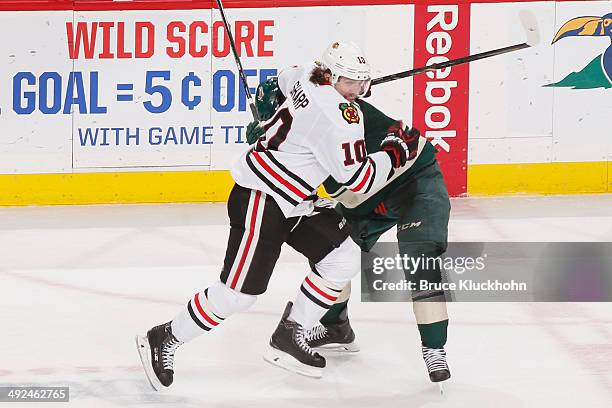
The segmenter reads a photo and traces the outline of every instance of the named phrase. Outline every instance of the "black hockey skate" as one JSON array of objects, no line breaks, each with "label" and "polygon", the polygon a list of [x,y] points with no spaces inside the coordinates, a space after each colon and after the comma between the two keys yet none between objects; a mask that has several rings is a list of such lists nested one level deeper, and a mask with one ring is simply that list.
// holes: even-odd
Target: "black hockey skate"
[{"label": "black hockey skate", "polygon": [[270,340],[268,353],[264,355],[264,360],[272,364],[296,373],[307,376],[316,378],[320,378],[326,363],[324,358],[312,350],[305,338],[305,331],[301,325],[288,319],[292,306],[292,302],[288,302],[278,326]]},{"label": "black hockey skate", "polygon": [[435,383],[439,383],[448,380],[451,376],[449,368],[446,361],[446,353],[444,348],[429,348],[422,345],[422,351],[429,375],[430,380]]},{"label": "black hockey skate", "polygon": [[154,327],[147,332],[147,336],[137,336],[136,339],[138,350],[146,375],[153,389],[157,391],[164,387],[169,387],[173,381],[173,365],[175,350],[184,343],[180,341],[172,334],[171,325],[171,321]]},{"label": "black hockey skate", "polygon": [[360,349],[355,339],[355,335],[348,318],[347,307],[339,315],[340,322],[328,325],[319,324],[307,332],[306,338],[310,347],[319,351],[350,352],[358,352]]}]

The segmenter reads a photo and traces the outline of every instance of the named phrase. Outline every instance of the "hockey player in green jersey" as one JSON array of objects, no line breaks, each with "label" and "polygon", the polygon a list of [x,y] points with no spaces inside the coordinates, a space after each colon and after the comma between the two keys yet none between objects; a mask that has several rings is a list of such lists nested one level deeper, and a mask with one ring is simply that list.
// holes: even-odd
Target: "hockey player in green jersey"
[{"label": "hockey player in green jersey", "polygon": [[[381,141],[391,134],[402,138],[408,146],[410,153],[405,165],[396,170],[383,187],[378,190],[359,195],[342,186],[330,177],[324,184],[325,189],[338,204],[335,208],[347,219],[351,227],[353,240],[366,252],[370,250],[384,232],[396,226],[399,254],[411,257],[437,257],[446,252],[450,202],[439,166],[435,157],[436,149],[417,129],[405,127],[401,122],[391,118],[361,98],[350,104],[351,114],[363,117],[366,152],[360,152],[358,148],[347,147],[345,154],[348,161],[359,159],[380,149]],[[414,291],[412,295],[414,312],[420,334],[423,357],[432,383],[447,380],[450,376],[444,347],[447,339],[448,318],[444,293],[435,291]],[[353,352],[359,350],[348,317],[347,303],[350,292],[350,282],[336,302],[320,321],[309,333],[309,344],[314,348]],[[271,117],[283,96],[279,94],[275,82],[271,79],[259,86],[256,96],[257,107],[263,120]],[[427,270],[418,269],[414,274],[406,273],[406,280],[441,282],[441,270],[431,268]],[[252,144],[260,137],[265,137],[263,130],[255,121],[247,127],[247,140]],[[329,79],[324,66],[320,73],[322,84]]]}]

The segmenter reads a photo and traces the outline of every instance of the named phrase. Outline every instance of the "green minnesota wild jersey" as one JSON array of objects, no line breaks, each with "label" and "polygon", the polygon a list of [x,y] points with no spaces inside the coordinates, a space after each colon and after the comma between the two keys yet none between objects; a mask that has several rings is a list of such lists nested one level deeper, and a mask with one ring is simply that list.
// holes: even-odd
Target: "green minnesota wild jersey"
[{"label": "green minnesota wild jersey", "polygon": [[[408,161],[405,166],[395,170],[394,174],[384,185],[365,194],[355,194],[331,177],[325,180],[324,185],[325,189],[331,197],[338,201],[343,208],[343,214],[351,216],[364,216],[371,212],[396,189],[401,187],[404,182],[408,181],[415,172],[431,164],[435,159],[436,148],[424,137],[420,137],[416,157]],[[357,103],[362,111],[363,117],[366,148],[367,154],[371,154],[380,150],[380,145],[387,134],[388,128],[396,121],[390,118],[370,104],[360,99]]]}]

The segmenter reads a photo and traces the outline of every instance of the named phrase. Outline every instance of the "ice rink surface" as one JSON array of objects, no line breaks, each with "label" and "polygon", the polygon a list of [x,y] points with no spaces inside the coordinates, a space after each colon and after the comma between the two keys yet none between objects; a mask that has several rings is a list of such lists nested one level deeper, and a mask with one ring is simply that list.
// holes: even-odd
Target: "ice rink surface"
[{"label": "ice rink surface", "polygon": [[[163,393],[152,392],[145,378],[134,343],[134,335],[172,318],[193,294],[217,279],[223,259],[228,229],[225,204],[190,204],[186,205],[148,205],[0,208],[0,386],[17,385],[70,386],[71,402],[52,406],[89,407],[327,407],[331,408],[392,407],[493,407],[497,408],[540,407],[612,407],[612,304],[558,303],[458,303],[449,305],[450,323],[447,351],[452,375],[444,396],[429,382],[419,348],[419,338],[410,304],[391,303],[361,304],[357,292],[349,305],[351,318],[362,352],[350,355],[329,355],[325,376],[319,380],[302,377],[266,364],[261,355],[287,301],[292,299],[309,268],[302,257],[289,248],[284,249],[267,292],[249,312],[231,317],[222,327],[180,348],[175,361],[176,383]],[[612,241],[612,195],[591,196],[454,199],[450,227],[450,241]],[[385,234],[382,240],[395,241],[395,231]],[[19,403],[18,408],[39,404]]]}]

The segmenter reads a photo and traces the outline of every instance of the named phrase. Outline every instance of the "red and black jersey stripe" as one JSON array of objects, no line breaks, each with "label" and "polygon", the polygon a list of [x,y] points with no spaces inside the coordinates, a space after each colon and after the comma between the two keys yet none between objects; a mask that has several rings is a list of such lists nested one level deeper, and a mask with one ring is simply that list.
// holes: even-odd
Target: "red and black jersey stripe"
[{"label": "red and black jersey stripe", "polygon": [[290,177],[296,182],[306,189],[306,190],[311,193],[316,190],[304,180],[288,169],[283,164],[278,161],[270,151],[264,151],[263,154],[265,154],[270,161],[271,161],[281,170]]},{"label": "red and black jersey stripe", "polygon": [[246,160],[247,164],[254,174],[264,182],[269,188],[294,206],[299,204],[300,202],[311,198],[315,189],[305,181],[279,162],[269,150],[260,151],[252,150],[246,156]]},{"label": "red and black jersey stripe", "polygon": [[353,175],[344,185],[353,192],[363,194],[369,192],[370,189],[376,176],[376,163],[369,157],[363,161],[361,165]]}]

